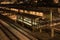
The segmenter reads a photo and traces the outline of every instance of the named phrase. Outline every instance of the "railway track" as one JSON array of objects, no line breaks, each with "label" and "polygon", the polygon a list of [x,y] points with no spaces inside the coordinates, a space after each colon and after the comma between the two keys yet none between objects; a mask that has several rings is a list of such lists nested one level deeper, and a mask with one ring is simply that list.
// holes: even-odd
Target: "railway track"
[{"label": "railway track", "polygon": [[[15,25],[10,22],[5,21],[8,22],[6,23],[11,25],[9,26],[13,26],[9,28],[14,28],[16,30],[20,33],[21,33],[27,37],[28,38],[30,39],[28,40],[38,40],[36,37],[32,36],[24,30],[20,29],[19,27]],[[7,29],[9,29],[8,27]],[[6,19],[5,18],[5,20],[6,20]],[[2,22],[2,21],[1,20],[1,22]]]},{"label": "railway track", "polygon": [[[10,40],[9,38],[1,28],[2,27],[3,27],[0,23],[0,40]],[[1,39],[1,38],[2,38],[3,39]]]},{"label": "railway track", "polygon": [[[5,34],[5,38],[7,35],[7,40],[18,40],[18,39],[12,32],[7,29],[4,25],[0,24],[0,28],[1,32],[3,32]],[[3,40],[2,36],[1,39],[2,40]],[[2,35],[3,35],[3,34],[2,33]],[[5,40],[5,39],[4,38],[4,40]]]}]

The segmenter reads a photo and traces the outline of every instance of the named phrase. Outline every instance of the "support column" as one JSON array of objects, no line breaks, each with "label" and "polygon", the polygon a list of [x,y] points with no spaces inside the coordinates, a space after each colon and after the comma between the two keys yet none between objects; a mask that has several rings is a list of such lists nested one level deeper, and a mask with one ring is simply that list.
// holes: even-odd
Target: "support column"
[{"label": "support column", "polygon": [[50,17],[51,15],[50,19],[51,23],[50,22],[51,32],[51,37],[54,37],[54,27],[52,25],[52,7],[50,10]]}]

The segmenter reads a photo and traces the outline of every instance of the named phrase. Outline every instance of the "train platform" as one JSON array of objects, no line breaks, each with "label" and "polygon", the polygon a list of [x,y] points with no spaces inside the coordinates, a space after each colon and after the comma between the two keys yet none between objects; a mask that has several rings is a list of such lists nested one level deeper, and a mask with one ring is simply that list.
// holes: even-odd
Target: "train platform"
[{"label": "train platform", "polygon": [[[25,28],[20,26],[21,26],[15,23],[14,23],[14,21],[13,22],[10,19],[6,20],[7,18],[4,19],[4,22],[10,24],[10,25],[12,24],[16,26],[15,28],[17,27],[17,28],[22,28],[22,30],[25,30],[25,32],[29,33],[29,35],[32,35],[33,37],[37,38],[37,40],[60,40],[59,36],[60,37],[60,33],[55,33],[55,37],[52,38],[51,39],[50,32],[48,32],[49,30],[48,31],[43,31],[40,33],[39,31],[31,32],[31,31]],[[3,31],[1,31],[1,35],[0,38],[2,38],[2,40],[5,40],[3,38],[6,38],[4,37],[5,36],[4,34]],[[15,34],[16,36],[19,36],[18,38],[19,38],[18,40],[21,39],[21,40],[25,40],[26,39],[20,38],[20,36],[19,35],[21,34],[18,32],[18,34]],[[17,32],[17,30],[20,30],[20,29],[18,29],[16,30],[16,29],[14,29],[12,28],[12,30],[11,29],[9,29],[10,31],[15,30],[13,32],[15,31],[15,33]],[[29,40],[33,40],[33,39],[29,39]],[[10,23],[8,23],[9,21],[10,20]],[[8,28],[11,28],[7,26]],[[0,21],[1,23],[2,21]],[[23,36],[21,36],[22,38]],[[24,38],[26,38],[25,36]],[[13,38],[14,40],[15,38]],[[11,36],[9,35],[11,37],[12,35]],[[2,36],[4,36],[2,37]],[[7,39],[8,40],[8,38]],[[4,24],[4,23],[3,24]],[[6,26],[6,25],[5,26]],[[19,27],[18,26],[19,26]],[[7,30],[6,30],[7,31]],[[2,34],[3,33],[3,34]],[[19,34],[19,35],[18,35]],[[31,37],[31,36],[30,36]],[[27,39],[28,40],[28,39]]]}]

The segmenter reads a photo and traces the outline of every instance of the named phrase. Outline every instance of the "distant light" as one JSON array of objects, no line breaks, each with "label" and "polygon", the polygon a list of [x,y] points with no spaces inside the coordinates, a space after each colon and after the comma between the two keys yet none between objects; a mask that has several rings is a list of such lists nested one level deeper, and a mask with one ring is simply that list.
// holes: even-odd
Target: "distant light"
[{"label": "distant light", "polygon": [[34,1],[36,3],[39,1],[36,1],[38,0]]},{"label": "distant light", "polygon": [[59,0],[54,0],[54,3],[59,3]]},{"label": "distant light", "polygon": [[23,2],[24,1],[20,1],[21,5]]}]

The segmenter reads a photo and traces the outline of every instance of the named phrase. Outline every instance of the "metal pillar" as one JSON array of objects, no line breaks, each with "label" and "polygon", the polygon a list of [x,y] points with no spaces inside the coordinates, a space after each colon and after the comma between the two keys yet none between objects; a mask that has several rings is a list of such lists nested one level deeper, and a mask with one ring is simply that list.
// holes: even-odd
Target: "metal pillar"
[{"label": "metal pillar", "polygon": [[50,10],[50,18],[51,24],[50,22],[51,32],[51,37],[54,37],[54,27],[52,25],[52,7]]}]

